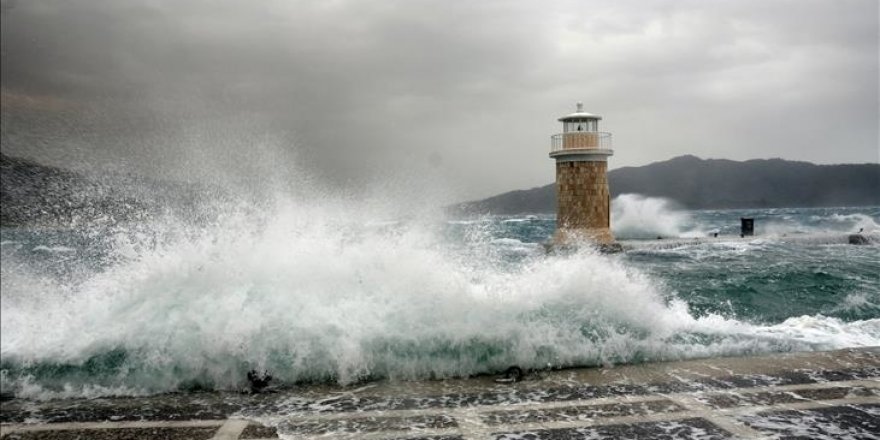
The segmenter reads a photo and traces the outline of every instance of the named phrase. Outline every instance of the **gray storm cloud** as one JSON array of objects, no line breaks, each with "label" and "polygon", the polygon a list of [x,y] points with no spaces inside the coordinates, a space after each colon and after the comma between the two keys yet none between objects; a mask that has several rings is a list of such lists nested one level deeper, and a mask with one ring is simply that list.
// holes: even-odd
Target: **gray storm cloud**
[{"label": "gray storm cloud", "polygon": [[636,166],[682,154],[735,159],[778,157],[822,163],[880,162],[878,147],[878,4],[875,0],[706,2],[702,1],[614,2],[458,1],[170,1],[126,2],[106,0],[2,1],[2,151],[65,166],[111,168],[176,177],[200,177],[198,164],[211,162],[251,173],[290,161],[307,167],[327,182],[344,186],[391,173],[430,171],[453,188],[454,198],[467,199],[551,182],[554,168],[546,155],[549,137],[559,129],[555,118],[572,110],[575,101],[604,116],[603,129],[614,133],[616,150],[610,167]]}]

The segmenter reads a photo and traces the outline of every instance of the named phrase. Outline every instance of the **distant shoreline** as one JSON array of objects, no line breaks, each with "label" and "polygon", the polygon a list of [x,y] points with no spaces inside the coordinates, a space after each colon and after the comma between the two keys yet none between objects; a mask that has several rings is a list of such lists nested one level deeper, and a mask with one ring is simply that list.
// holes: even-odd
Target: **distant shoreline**
[{"label": "distant shoreline", "polygon": [[[769,209],[859,207],[880,206],[880,164],[856,164],[822,165],[778,159],[739,161],[716,159],[701,159],[694,156],[682,156],[639,167],[625,167],[609,171],[608,176],[612,198],[629,193],[668,199],[689,210]],[[556,209],[555,182],[541,187],[507,192],[485,199],[459,203],[447,207],[447,211],[460,215],[476,215],[490,213],[499,215],[528,214],[553,214]]]},{"label": "distant shoreline", "polygon": [[[705,160],[692,156],[683,156],[639,167],[626,167],[613,170],[608,173],[612,197],[630,193],[672,200],[683,209],[702,210],[866,207],[880,206],[880,164],[820,165],[776,159],[739,162],[714,159]],[[75,220],[84,224],[138,222],[169,209],[185,212],[200,203],[207,188],[200,186],[135,178],[130,176],[109,176],[99,181],[76,172],[44,165],[28,160],[0,155],[0,180],[0,227],[64,227]],[[445,210],[452,218],[487,214],[506,215],[553,214],[556,208],[555,183],[541,187],[504,193],[490,198],[447,206]]]}]

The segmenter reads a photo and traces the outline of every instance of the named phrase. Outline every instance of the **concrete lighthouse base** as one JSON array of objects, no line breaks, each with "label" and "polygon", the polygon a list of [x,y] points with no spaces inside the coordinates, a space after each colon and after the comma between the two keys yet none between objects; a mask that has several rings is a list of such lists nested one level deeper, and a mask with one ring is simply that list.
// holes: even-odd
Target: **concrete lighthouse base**
[{"label": "concrete lighthouse base", "polygon": [[549,254],[568,254],[576,252],[580,249],[585,248],[593,248],[602,253],[608,254],[624,252],[624,248],[621,244],[614,240],[609,231],[569,231],[557,231],[552,240],[544,243],[544,249]]},{"label": "concrete lighthouse base", "polygon": [[561,228],[556,231],[553,238],[553,242],[558,245],[574,245],[578,244],[601,245],[609,245],[615,242],[614,238],[611,232],[608,228],[577,229]]},{"label": "concrete lighthouse base", "polygon": [[568,254],[576,252],[580,249],[585,248],[592,248],[597,250],[602,253],[617,253],[625,251],[623,246],[616,241],[608,228],[598,228],[596,229],[558,229],[554,235],[551,241],[544,243],[544,249],[549,254]]}]

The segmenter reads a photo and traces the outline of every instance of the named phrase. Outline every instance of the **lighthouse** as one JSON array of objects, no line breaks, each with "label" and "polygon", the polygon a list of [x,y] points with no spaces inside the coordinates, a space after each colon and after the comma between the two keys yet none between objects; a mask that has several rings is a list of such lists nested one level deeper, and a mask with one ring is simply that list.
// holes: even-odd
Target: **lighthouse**
[{"label": "lighthouse", "polygon": [[554,159],[556,164],[557,221],[557,228],[553,244],[565,246],[587,241],[603,246],[613,245],[614,239],[610,229],[610,193],[607,176],[607,158],[613,154],[611,133],[599,131],[598,126],[601,116],[584,112],[582,103],[577,103],[577,108],[575,112],[559,118],[563,125],[562,132],[551,137],[550,158]]}]

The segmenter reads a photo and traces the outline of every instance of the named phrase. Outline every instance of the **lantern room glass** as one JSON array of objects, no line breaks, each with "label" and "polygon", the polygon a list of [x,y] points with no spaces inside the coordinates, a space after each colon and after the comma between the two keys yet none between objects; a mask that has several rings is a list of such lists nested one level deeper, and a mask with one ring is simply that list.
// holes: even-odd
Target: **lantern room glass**
[{"label": "lantern room glass", "polygon": [[564,124],[564,133],[575,132],[597,132],[597,120],[593,119],[583,119],[585,120],[566,121]]}]

